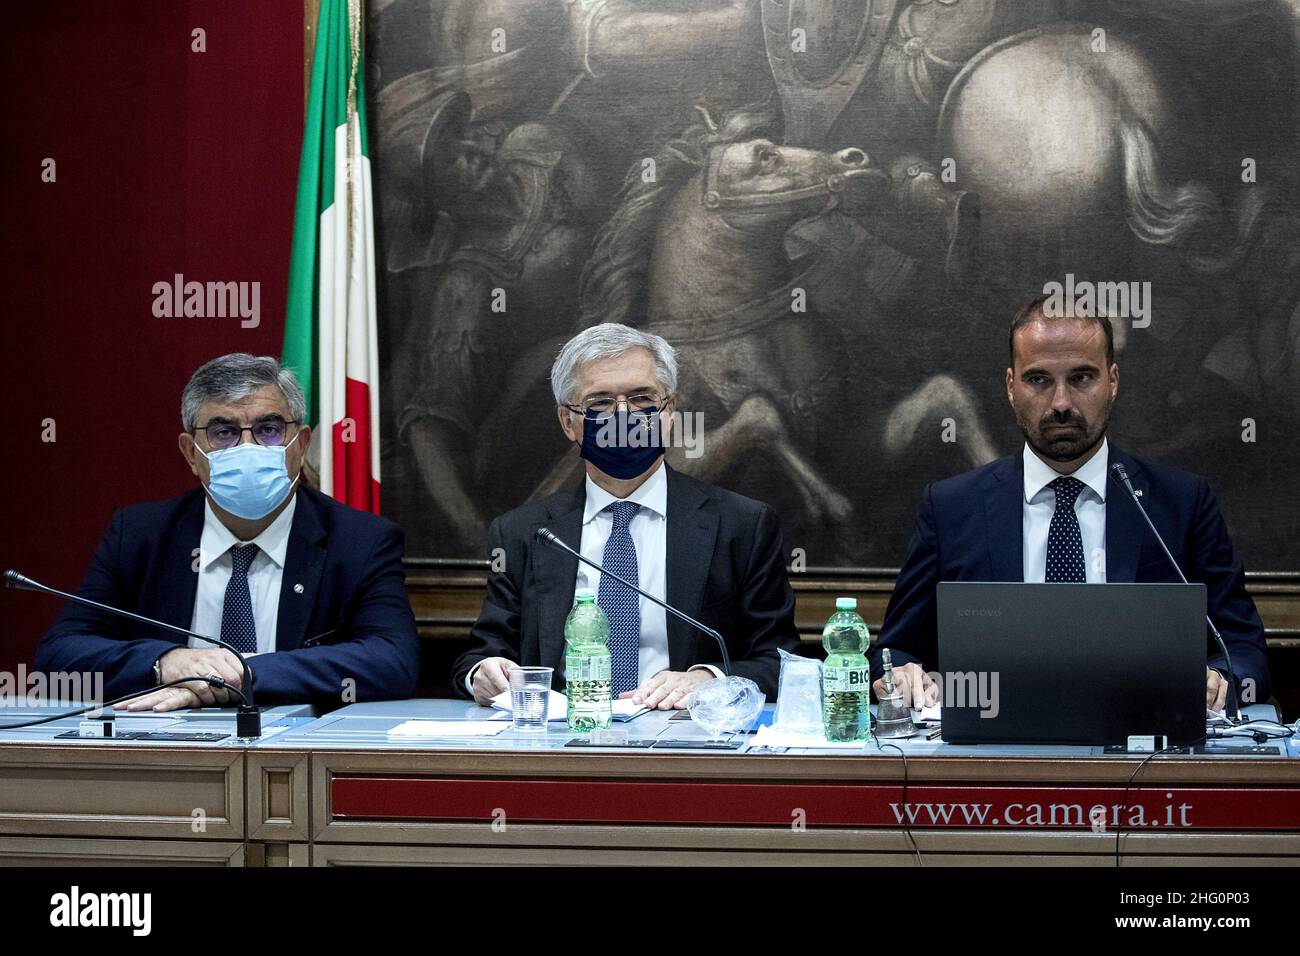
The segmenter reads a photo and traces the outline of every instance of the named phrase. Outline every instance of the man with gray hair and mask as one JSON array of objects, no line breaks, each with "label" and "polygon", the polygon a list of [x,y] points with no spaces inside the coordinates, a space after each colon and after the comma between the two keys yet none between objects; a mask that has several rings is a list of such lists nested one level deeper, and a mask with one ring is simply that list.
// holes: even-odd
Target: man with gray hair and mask
[{"label": "man with gray hair and mask", "polygon": [[[35,667],[41,671],[103,672],[105,696],[110,699],[191,677],[216,677],[241,690],[246,657],[258,704],[309,703],[334,708],[350,701],[409,698],[415,687],[419,658],[418,636],[404,585],[402,532],[392,522],[341,504],[299,481],[311,439],[303,393],[293,374],[273,358],[234,353],[211,360],[196,371],[182,393],[179,450],[200,486],[172,500],[128,506],[116,512],[78,592],[81,596],[227,642],[240,654],[192,638],[188,642],[168,631],[70,603],[37,648]],[[124,709],[165,711],[231,703],[231,691],[198,680],[165,687],[121,705]]]},{"label": "man with gray hair and mask", "polygon": [[559,351],[550,376],[560,428],[586,464],[581,485],[524,505],[494,520],[489,531],[490,551],[505,558],[490,575],[482,610],[471,632],[471,646],[452,666],[452,687],[481,704],[506,691],[511,666],[552,666],[562,681],[564,668],[564,623],[578,587],[591,588],[609,619],[613,695],[662,710],[684,708],[692,688],[721,674],[721,656],[715,641],[612,578],[535,538],[542,526],[595,562],[714,629],[725,637],[734,674],[754,680],[770,699],[776,696],[781,650],[794,651],[800,642],[793,622],[794,596],[787,577],[779,519],[767,505],[698,481],[668,467],[662,456],[670,443],[676,409],[677,364],[674,349],[658,335],[609,322],[584,329]]}]

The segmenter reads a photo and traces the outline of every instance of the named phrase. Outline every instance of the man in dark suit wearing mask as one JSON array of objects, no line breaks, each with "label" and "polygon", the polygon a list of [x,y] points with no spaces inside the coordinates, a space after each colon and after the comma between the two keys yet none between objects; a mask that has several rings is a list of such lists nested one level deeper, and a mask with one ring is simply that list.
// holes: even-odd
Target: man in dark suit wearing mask
[{"label": "man in dark suit wearing mask", "polygon": [[770,699],[776,695],[780,648],[793,651],[799,644],[793,621],[794,597],[786,574],[779,520],[767,505],[701,482],[669,468],[662,457],[673,430],[677,368],[674,349],[660,336],[609,322],[579,332],[560,352],[550,374],[560,426],[585,461],[586,476],[580,486],[528,504],[495,519],[489,531],[491,552],[502,556],[502,570],[491,572],[482,611],[471,632],[472,646],[452,666],[452,687],[482,704],[508,689],[507,674],[512,665],[554,666],[558,686],[563,686],[564,624],[578,586],[592,588],[610,621],[613,694],[665,710],[684,707],[692,688],[722,673],[717,643],[611,578],[534,538],[543,525],[580,552],[720,632],[727,641],[734,674],[754,680]]},{"label": "man in dark suit wearing mask", "polygon": [[[940,581],[1107,582],[1175,582],[1179,579],[1125,488],[1110,476],[1112,463],[1122,463],[1151,517],[1189,581],[1207,585],[1208,611],[1227,645],[1238,682],[1238,700],[1248,703],[1269,698],[1269,674],[1263,628],[1216,500],[1204,477],[1132,456],[1109,445],[1105,434],[1120,380],[1110,319],[1058,313],[1043,295],[1022,308],[1011,324],[1006,392],[1026,443],[1020,452],[925,488],[911,545],[890,601],[880,637],[871,652],[874,677],[881,676],[881,650],[890,647],[896,681],[917,706],[936,701],[939,689],[924,669],[936,666],[936,586]],[[1206,706],[1223,709],[1228,689],[1226,661],[1207,631]]]},{"label": "man in dark suit wearing mask", "polygon": [[[306,402],[294,375],[273,358],[237,353],[215,358],[196,371],[182,393],[180,451],[200,486],[173,500],[130,505],[116,512],[78,592],[81,596],[228,642],[240,654],[148,625],[70,603],[37,648],[34,667],[43,671],[102,672],[106,697],[113,698],[187,677],[217,676],[240,690],[247,657],[258,704],[307,703],[336,707],[351,701],[406,698],[414,691],[419,658],[418,636],[404,585],[402,532],[388,520],[346,506],[299,482],[312,434],[305,422]],[[230,703],[231,692],[197,681],[161,688],[122,706],[162,711]]]}]

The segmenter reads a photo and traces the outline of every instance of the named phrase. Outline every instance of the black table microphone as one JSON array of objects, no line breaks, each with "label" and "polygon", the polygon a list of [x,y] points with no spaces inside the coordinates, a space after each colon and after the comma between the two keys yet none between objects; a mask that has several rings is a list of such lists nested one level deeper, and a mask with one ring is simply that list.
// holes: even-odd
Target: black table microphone
[{"label": "black table microphone", "polygon": [[[1116,479],[1125,487],[1162,549],[1166,557],[1184,584],[1189,583],[1158,530],[1150,518],[1130,480],[1123,463],[1115,462],[1111,464],[1111,470]],[[1206,621],[1212,634],[1224,656],[1228,675],[1227,716],[1235,723],[1241,718],[1237,698],[1237,682],[1226,643],[1207,613]]]},{"label": "black table microphone", "polygon": [[10,568],[4,572],[4,585],[9,588],[47,593],[73,602],[128,619],[197,639],[229,650],[241,663],[243,670],[243,685],[240,689],[244,699],[237,708],[236,719],[237,736],[246,739],[255,739],[261,737],[261,714],[254,702],[253,680],[247,661],[235,648],[220,639],[195,633],[182,628],[73,594],[55,589],[34,580]]},{"label": "black table microphone", "polygon": [[720,633],[612,572],[599,563],[588,559],[557,536],[546,527],[539,527],[534,534],[535,538],[555,546],[575,557],[580,561],[600,571],[661,607],[674,616],[713,638],[718,644],[722,658],[724,675],[732,676],[731,662],[725,641]]}]

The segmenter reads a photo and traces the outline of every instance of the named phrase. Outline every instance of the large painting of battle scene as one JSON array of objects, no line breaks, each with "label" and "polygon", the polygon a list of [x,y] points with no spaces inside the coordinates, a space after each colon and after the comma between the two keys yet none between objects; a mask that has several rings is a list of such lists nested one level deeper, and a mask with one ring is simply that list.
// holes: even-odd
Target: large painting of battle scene
[{"label": "large painting of battle scene", "polygon": [[492,516],[578,479],[582,464],[559,430],[547,373],[560,344],[581,327],[612,320],[659,332],[679,349],[679,407],[702,427],[693,446],[672,449],[669,464],[773,505],[783,517],[788,547],[810,568],[897,568],[923,484],[1018,450],[1022,441],[1004,395],[1008,321],[1021,300],[1055,282],[1083,308],[1106,308],[1115,323],[1121,379],[1110,440],[1134,454],[1176,462],[1210,477],[1250,569],[1294,569],[1300,518],[1290,487],[1300,464],[1300,215],[1297,58],[1300,0],[370,0],[366,6],[370,145],[375,179],[381,328],[385,511],[406,527],[412,557],[481,560]]}]

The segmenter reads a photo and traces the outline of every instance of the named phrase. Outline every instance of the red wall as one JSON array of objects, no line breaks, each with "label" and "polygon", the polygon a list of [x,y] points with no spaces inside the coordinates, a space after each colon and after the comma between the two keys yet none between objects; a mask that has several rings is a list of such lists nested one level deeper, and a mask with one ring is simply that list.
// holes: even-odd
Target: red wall
[{"label": "red wall", "polygon": [[[176,495],[194,482],[176,447],[180,391],[192,370],[211,356],[237,350],[277,355],[282,333],[293,204],[303,113],[303,6],[295,0],[43,0],[6,5],[0,64],[4,92],[0,112],[0,182],[3,186],[4,327],[0,356],[4,461],[0,490],[0,568],[13,567],[59,588],[75,588],[114,508],[131,502]],[[154,318],[152,285],[179,272],[188,280],[261,282],[260,326],[244,330],[238,318]],[[32,593],[0,590],[0,670],[26,660],[57,611],[57,601]],[[191,52],[191,30],[206,30],[206,53]],[[44,158],[57,161],[57,182],[40,181]],[[42,441],[43,419],[54,418],[57,441]]]}]

